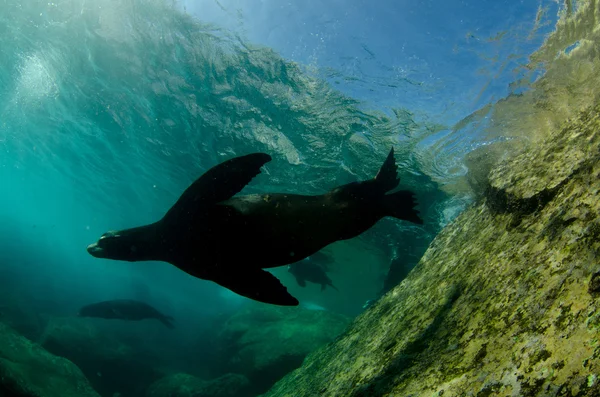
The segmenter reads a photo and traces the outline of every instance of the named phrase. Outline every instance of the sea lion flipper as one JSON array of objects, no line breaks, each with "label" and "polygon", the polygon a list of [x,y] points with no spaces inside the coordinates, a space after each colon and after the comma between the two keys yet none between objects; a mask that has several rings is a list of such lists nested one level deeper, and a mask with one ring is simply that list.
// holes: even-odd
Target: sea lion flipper
[{"label": "sea lion flipper", "polygon": [[230,198],[244,188],[254,177],[260,173],[260,168],[265,164],[271,160],[271,156],[265,153],[255,153],[247,155],[233,158],[217,165],[207,171],[187,188],[178,200],[168,212],[163,219],[167,220],[172,219],[178,219],[181,215],[189,218],[194,216],[197,210],[208,205],[212,205]]},{"label": "sea lion flipper", "polygon": [[397,173],[397,167],[394,156],[394,151],[392,147],[386,159],[382,165],[375,178],[376,183],[380,187],[383,192],[387,192],[397,187],[399,183],[399,179]]},{"label": "sea lion flipper", "polygon": [[423,220],[420,218],[419,213],[415,208],[417,204],[414,193],[405,190],[402,190],[389,194],[384,197],[383,206],[385,214],[402,220],[406,220],[416,224],[423,224]]},{"label": "sea lion flipper", "polygon": [[228,273],[222,273],[218,275],[212,275],[211,279],[218,284],[229,289],[238,294],[254,300],[266,303],[284,306],[297,306],[299,303],[297,299],[293,297],[275,276],[268,272],[261,269],[246,269],[242,271],[238,270]]}]

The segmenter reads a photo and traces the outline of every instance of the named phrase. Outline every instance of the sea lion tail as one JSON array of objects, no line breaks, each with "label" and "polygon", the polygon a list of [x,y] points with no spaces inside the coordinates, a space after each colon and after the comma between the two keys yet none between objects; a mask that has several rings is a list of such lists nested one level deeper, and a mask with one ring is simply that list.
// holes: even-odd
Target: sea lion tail
[{"label": "sea lion tail", "polygon": [[423,220],[419,216],[419,212],[413,208],[417,205],[414,195],[411,191],[403,190],[388,194],[383,196],[383,208],[385,216],[391,216],[403,220],[418,224],[423,224]]},{"label": "sea lion tail", "polygon": [[173,324],[172,323],[174,320],[174,318],[170,316],[165,316],[167,315],[158,318],[158,320],[162,323],[168,328],[170,329],[174,329],[175,328]]}]

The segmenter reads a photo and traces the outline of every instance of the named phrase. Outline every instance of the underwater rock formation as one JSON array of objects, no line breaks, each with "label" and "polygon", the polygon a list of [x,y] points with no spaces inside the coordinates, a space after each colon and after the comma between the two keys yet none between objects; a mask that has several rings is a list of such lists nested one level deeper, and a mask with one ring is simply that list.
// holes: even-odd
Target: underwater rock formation
[{"label": "underwater rock formation", "polygon": [[21,397],[99,397],[77,366],[65,358],[54,356],[38,345],[23,337],[9,327],[0,322],[0,396]]},{"label": "underwater rock formation", "polygon": [[143,396],[146,392],[146,388],[165,374],[155,370],[154,365],[159,365],[154,360],[141,356],[141,352],[125,342],[108,327],[99,327],[98,322],[92,319],[73,317],[58,317],[50,320],[43,335],[40,339],[40,344],[51,353],[67,358],[77,365],[87,377],[95,389],[104,396],[111,396],[116,393],[126,396]]},{"label": "underwater rock formation", "polygon": [[223,360],[218,365],[226,372],[242,373],[250,379],[253,395],[264,392],[285,374],[299,367],[308,353],[331,341],[343,331],[349,322],[347,317],[326,311],[318,311],[261,305],[254,305],[235,314],[225,323],[216,342],[220,348],[219,357]]},{"label": "underwater rock formation", "polygon": [[0,299],[0,321],[9,326],[25,337],[31,340],[36,340],[44,330],[45,324],[43,317],[36,312],[35,308],[19,299],[11,296],[10,297],[2,296]]},{"label": "underwater rock formation", "polygon": [[227,374],[215,379],[207,381],[188,374],[180,373],[167,376],[151,385],[147,393],[147,397],[234,397],[246,394],[240,394],[249,384],[248,380],[245,376],[237,374]]},{"label": "underwater rock formation", "polygon": [[537,149],[508,160],[491,171],[486,199],[468,209],[438,235],[418,265],[405,280],[354,321],[347,332],[331,344],[309,355],[302,366],[278,382],[265,396],[345,396],[600,396],[600,346],[598,339],[600,324],[600,106],[595,106],[564,125]]}]

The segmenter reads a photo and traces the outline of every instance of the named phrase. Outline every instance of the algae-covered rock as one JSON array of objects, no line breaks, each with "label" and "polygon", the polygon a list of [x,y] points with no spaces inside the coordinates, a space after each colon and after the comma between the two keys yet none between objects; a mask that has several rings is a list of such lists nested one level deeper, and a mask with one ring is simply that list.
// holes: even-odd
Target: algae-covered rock
[{"label": "algae-covered rock", "polygon": [[21,397],[99,397],[77,366],[65,358],[54,356],[38,345],[21,336],[12,329],[4,324],[0,323],[0,396]]},{"label": "algae-covered rock", "polygon": [[330,312],[260,305],[253,306],[234,315],[224,325],[217,342],[220,347],[221,366],[228,372],[242,373],[250,379],[254,390],[264,391],[285,374],[300,366],[308,353],[331,341],[343,331],[349,322],[346,317]]},{"label": "algae-covered rock", "polygon": [[347,332],[331,344],[309,355],[302,366],[276,384],[265,396],[348,396],[599,396],[600,346],[598,340],[600,324],[600,107],[596,106],[567,123],[534,153],[524,154],[492,171],[488,199],[467,210],[437,236],[417,267],[404,281],[354,321]]},{"label": "algae-covered rock", "polygon": [[112,395],[116,393],[129,396],[142,396],[149,385],[164,375],[155,369],[153,360],[142,356],[143,352],[137,351],[129,344],[125,343],[114,331],[111,327],[101,327],[96,319],[73,317],[55,317],[48,322],[45,332],[40,339],[40,344],[46,349],[54,354],[67,358],[79,366],[95,388],[103,395]]},{"label": "algae-covered rock", "polygon": [[44,330],[45,325],[45,321],[33,307],[29,306],[20,300],[13,297],[9,297],[3,296],[0,305],[0,321],[14,329],[22,335],[31,340],[36,340]]},{"label": "algae-covered rock", "polygon": [[600,151],[600,119],[597,109],[591,108],[584,112],[576,119],[568,121],[564,129],[550,138],[552,142],[534,150],[526,152],[510,160],[508,164],[504,163],[492,170],[489,177],[489,187],[487,193],[489,207],[495,211],[518,213],[530,213],[539,209],[549,200],[575,175],[580,172],[587,172],[590,166],[597,161]]},{"label": "algae-covered rock", "polygon": [[155,382],[148,390],[147,397],[233,397],[240,396],[242,391],[249,386],[249,381],[245,376],[237,374],[227,374],[212,380],[203,380],[188,374],[180,373],[167,376]]}]

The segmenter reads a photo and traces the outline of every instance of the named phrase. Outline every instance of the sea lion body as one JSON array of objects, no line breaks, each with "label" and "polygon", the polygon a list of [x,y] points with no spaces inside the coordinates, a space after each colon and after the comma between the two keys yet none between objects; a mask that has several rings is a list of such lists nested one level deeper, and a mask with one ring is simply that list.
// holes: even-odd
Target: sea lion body
[{"label": "sea lion body", "polygon": [[[315,196],[284,194],[259,194],[236,197],[218,204],[228,209],[222,211],[227,214],[224,218],[219,212],[215,210],[215,218],[206,231],[210,234],[214,233],[213,237],[198,234],[198,242],[212,239],[217,249],[214,255],[216,260],[224,260],[224,253],[232,256],[231,260],[238,260],[249,266],[259,265],[263,269],[288,265],[307,257],[334,242],[355,237],[374,225],[378,219],[367,206],[362,206],[346,201],[337,201],[331,194]],[[236,249],[227,249],[227,243],[236,240]]]},{"label": "sea lion body", "polygon": [[172,324],[173,318],[163,314],[153,307],[143,302],[132,300],[119,299],[100,302],[84,306],[78,311],[78,316],[83,317],[93,317],[107,319],[116,319],[132,321],[140,321],[146,319],[155,319],[159,321],[169,328],[174,328]]},{"label": "sea lion body", "polygon": [[321,286],[321,291],[325,290],[327,286],[337,290],[332,281],[329,277],[324,267],[316,262],[309,257],[301,261],[288,265],[288,272],[294,276],[299,286],[304,287],[306,286],[306,282],[310,282]]},{"label": "sea lion body", "polygon": [[160,221],[150,225],[104,234],[98,242],[89,246],[88,251],[95,257],[130,261],[151,260],[167,261],[193,276],[214,281],[244,296],[264,302],[282,305],[297,305],[298,302],[274,276],[262,270],[298,262],[334,242],[355,237],[371,227],[384,216],[392,216],[418,223],[422,223],[415,209],[414,195],[407,191],[385,194],[399,184],[392,150],[376,177],[371,180],[343,185],[323,195],[269,194],[256,194],[233,197],[260,171],[260,167],[270,160],[270,156],[260,153],[234,158],[212,168],[191,185]]}]

